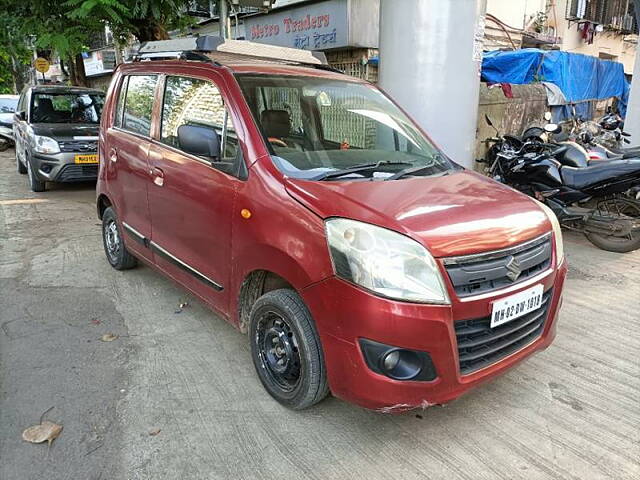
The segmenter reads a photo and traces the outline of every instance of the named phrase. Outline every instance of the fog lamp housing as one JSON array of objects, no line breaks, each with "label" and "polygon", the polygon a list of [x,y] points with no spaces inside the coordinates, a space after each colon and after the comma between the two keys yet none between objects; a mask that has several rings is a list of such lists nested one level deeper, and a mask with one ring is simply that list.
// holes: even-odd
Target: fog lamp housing
[{"label": "fog lamp housing", "polygon": [[401,348],[362,338],[358,340],[367,366],[374,372],[399,381],[429,381],[434,380],[437,376],[436,371],[429,353],[415,350]]}]

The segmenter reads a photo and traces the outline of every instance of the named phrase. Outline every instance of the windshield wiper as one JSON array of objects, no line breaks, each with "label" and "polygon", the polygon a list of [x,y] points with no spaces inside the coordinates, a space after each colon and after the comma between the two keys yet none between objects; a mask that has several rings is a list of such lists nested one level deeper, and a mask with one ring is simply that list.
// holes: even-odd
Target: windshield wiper
[{"label": "windshield wiper", "polygon": [[371,170],[375,170],[381,166],[398,165],[413,165],[409,162],[385,161],[378,161],[380,162],[359,164],[349,168],[336,170],[323,173],[320,175],[311,179],[312,180],[319,181],[342,177],[343,176],[354,173],[358,173]]},{"label": "windshield wiper", "polygon": [[[409,175],[414,175],[420,173],[425,170],[434,168],[436,164],[435,160],[442,160],[443,157],[439,154],[437,154],[432,157],[432,162],[428,164],[415,166],[404,169],[388,177],[384,178],[384,181],[395,180],[402,178]],[[450,170],[446,170],[440,173],[444,174],[442,175],[447,175]]]}]

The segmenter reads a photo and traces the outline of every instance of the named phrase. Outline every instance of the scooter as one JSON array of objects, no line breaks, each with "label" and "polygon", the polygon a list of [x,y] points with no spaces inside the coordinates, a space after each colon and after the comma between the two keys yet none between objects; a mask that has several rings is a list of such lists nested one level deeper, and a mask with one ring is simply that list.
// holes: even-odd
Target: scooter
[{"label": "scooter", "polygon": [[[535,198],[552,209],[563,227],[584,233],[588,240],[603,250],[622,253],[629,252],[640,248],[640,202],[625,195],[629,190],[640,187],[640,161],[626,160],[613,160],[592,166],[574,167],[564,164],[561,160],[570,150],[569,146],[535,142],[521,142],[521,147],[516,150],[511,146],[495,149],[495,158],[489,168],[489,173],[493,178]],[[547,125],[543,128],[550,133],[554,125]],[[570,155],[576,155],[575,149]]]}]

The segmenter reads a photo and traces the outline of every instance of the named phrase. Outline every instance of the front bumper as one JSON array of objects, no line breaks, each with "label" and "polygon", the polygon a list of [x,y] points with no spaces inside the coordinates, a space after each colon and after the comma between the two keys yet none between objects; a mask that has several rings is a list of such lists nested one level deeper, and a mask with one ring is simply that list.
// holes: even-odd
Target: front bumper
[{"label": "front bumper", "polygon": [[[334,395],[367,408],[385,412],[402,411],[431,405],[448,403],[473,388],[497,376],[530,355],[549,346],[555,336],[557,319],[567,267],[565,262],[556,270],[550,270],[511,289],[506,293],[495,293],[461,301],[453,295],[452,305],[442,306],[399,302],[378,297],[337,278],[333,277],[306,288],[302,294],[316,322],[324,351],[330,388]],[[538,283],[543,283],[545,292],[553,289],[544,329],[538,338],[518,351],[482,369],[467,375],[461,375],[459,371],[457,342],[453,321],[485,317],[490,314],[493,301],[529,288]],[[363,338],[398,347],[426,352],[431,356],[437,375],[433,381],[398,381],[374,372],[367,366],[358,341]]]},{"label": "front bumper", "polygon": [[97,179],[98,171],[98,163],[90,164],[75,164],[75,155],[89,155],[96,154],[96,152],[62,152],[57,154],[49,155],[34,153],[31,160],[32,164],[37,176],[41,181],[59,182],[71,182],[92,181]]}]

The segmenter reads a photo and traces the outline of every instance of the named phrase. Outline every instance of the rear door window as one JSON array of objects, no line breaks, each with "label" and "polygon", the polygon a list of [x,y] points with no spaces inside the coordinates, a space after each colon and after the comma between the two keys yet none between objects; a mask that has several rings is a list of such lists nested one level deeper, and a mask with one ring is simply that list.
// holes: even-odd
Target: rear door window
[{"label": "rear door window", "polygon": [[154,95],[157,79],[156,75],[133,75],[129,77],[124,108],[122,123],[122,128],[129,131],[145,136],[150,136],[152,111],[154,99]]}]

